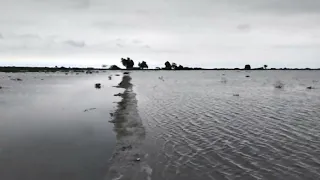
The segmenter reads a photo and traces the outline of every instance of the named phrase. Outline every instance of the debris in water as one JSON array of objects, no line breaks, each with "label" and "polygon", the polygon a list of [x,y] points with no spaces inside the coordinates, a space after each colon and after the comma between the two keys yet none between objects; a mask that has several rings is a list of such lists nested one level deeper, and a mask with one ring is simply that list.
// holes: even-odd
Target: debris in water
[{"label": "debris in water", "polygon": [[129,146],[124,146],[120,149],[123,151],[130,150],[132,149],[132,145],[127,145]]},{"label": "debris in water", "polygon": [[98,109],[96,108],[88,108],[90,109],[85,109],[84,112],[92,111],[93,110]]},{"label": "debris in water", "polygon": [[247,75],[246,78],[247,76],[247,78],[251,76]]},{"label": "debris in water", "polygon": [[101,83],[96,83],[95,86],[96,89],[100,89],[101,87]]},{"label": "debris in water", "polygon": [[116,94],[113,95],[115,96],[122,96],[122,94],[120,93]]},{"label": "debris in water", "polygon": [[112,78],[111,74],[108,78],[109,78],[110,81]]},{"label": "debris in water", "polygon": [[14,78],[16,79],[12,79],[10,80],[17,81],[22,81],[22,79],[18,78]]},{"label": "debris in water", "polygon": [[139,162],[141,159],[140,158],[136,158],[135,161]]},{"label": "debris in water", "polygon": [[121,76],[118,74],[114,75],[117,76]]},{"label": "debris in water", "polygon": [[316,89],[314,87],[310,86],[308,87],[306,88],[308,89]]},{"label": "debris in water", "polygon": [[221,83],[227,83],[227,79],[223,77],[222,79],[221,77]]},{"label": "debris in water", "polygon": [[164,81],[164,77],[162,76],[160,76],[159,79],[163,81]]},{"label": "debris in water", "polygon": [[282,81],[277,81],[274,85],[274,87],[278,89],[282,89],[284,87],[284,83],[280,82]]},{"label": "debris in water", "polygon": [[130,74],[130,72],[125,72],[122,74]]},{"label": "debris in water", "polygon": [[110,113],[110,116],[113,117],[114,115],[114,113]]},{"label": "debris in water", "polygon": [[241,95],[237,94],[233,94],[233,96],[236,96],[237,97]]}]

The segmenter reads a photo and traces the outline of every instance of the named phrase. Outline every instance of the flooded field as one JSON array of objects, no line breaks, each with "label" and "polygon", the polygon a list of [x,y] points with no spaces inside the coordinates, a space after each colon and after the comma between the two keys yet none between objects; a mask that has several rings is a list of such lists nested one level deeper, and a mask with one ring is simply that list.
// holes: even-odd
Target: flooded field
[{"label": "flooded field", "polygon": [[[9,180],[56,180],[176,180],[272,179],[319,179],[320,175],[320,71],[138,71],[134,71],[128,75],[114,76],[109,80],[110,72],[91,75],[29,73],[21,74],[1,73],[0,106],[0,179]],[[94,83],[102,83],[102,89],[94,89]],[[24,81],[16,81],[19,77]]]},{"label": "flooded field", "polygon": [[[108,169],[108,162],[113,152],[116,141],[113,126],[110,122],[111,118],[110,114],[115,110],[116,106],[114,102],[120,101],[121,97],[115,97],[112,95],[122,91],[111,86],[117,85],[121,78],[114,76],[112,80],[108,80],[108,73],[100,74],[87,75],[83,73],[78,75],[76,73],[65,75],[65,73],[0,73],[0,106],[0,180],[58,180],[96,180],[103,179]],[[95,89],[94,83],[102,83],[102,89]],[[16,81],[17,77],[22,81]]]},{"label": "flooded field", "polygon": [[[148,155],[146,161],[152,173],[149,179],[156,180],[164,179],[175,180],[214,179],[218,180],[229,179],[291,179],[319,179],[320,173],[320,71],[255,71],[249,72],[239,71],[198,71],[186,72],[159,72],[155,73],[141,72],[133,73],[132,77],[138,101],[138,110],[146,129],[146,139],[143,147]],[[280,81],[283,85],[282,89],[275,88]]]}]

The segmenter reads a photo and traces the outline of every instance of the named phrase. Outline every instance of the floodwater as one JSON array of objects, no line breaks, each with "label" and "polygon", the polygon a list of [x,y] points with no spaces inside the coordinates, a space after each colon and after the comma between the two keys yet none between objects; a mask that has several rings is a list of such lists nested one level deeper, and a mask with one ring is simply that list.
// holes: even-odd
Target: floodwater
[{"label": "floodwater", "polygon": [[[143,162],[148,165],[141,167],[141,171],[146,171],[149,179],[156,180],[164,179],[169,180],[193,180],[197,179],[206,180],[214,179],[218,180],[231,179],[269,179],[276,180],[291,179],[320,179],[320,71],[253,71],[249,72],[241,71],[192,71],[170,72],[160,71],[151,73],[147,72],[140,72],[132,73],[132,81],[138,102],[138,110],[146,130],[145,142],[141,147],[148,157]],[[284,84],[283,89],[276,89],[275,85],[280,82]],[[308,85],[316,89],[307,89]],[[136,179],[143,179],[138,174]]]},{"label": "floodwater", "polygon": [[[54,75],[34,74],[2,74],[0,96],[0,179],[9,180],[49,180],[53,179],[84,180],[180,180],[268,179],[276,180],[291,179],[319,179],[320,175],[320,71],[134,71],[130,75],[115,77],[109,82],[108,77],[109,73],[94,75],[70,75],[58,74]],[[18,76],[26,80],[20,82],[8,80],[7,75]],[[94,89],[95,82],[101,82],[103,86],[100,90]],[[279,84],[284,86],[280,89],[276,88]],[[120,92],[119,96],[112,96]],[[118,88],[112,87],[119,84]],[[43,76],[43,81],[39,80]]]},{"label": "floodwater", "polygon": [[[108,80],[108,73],[88,75],[83,73],[76,75],[75,73],[66,75],[62,73],[1,73],[0,76],[0,110],[0,180],[99,180],[104,178],[108,167],[108,163],[114,150],[116,141],[113,126],[109,121],[112,119],[110,115],[115,109],[115,102],[122,99],[112,95],[122,91],[111,86],[117,85],[121,78],[116,76],[112,80]],[[102,83],[102,89],[95,89],[94,83]],[[23,81],[14,81],[10,79],[20,78]]]}]

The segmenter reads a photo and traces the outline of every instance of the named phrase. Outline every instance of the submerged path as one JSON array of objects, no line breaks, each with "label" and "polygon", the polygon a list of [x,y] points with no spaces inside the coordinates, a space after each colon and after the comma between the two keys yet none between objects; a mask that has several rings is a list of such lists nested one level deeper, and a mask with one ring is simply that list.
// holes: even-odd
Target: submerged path
[{"label": "submerged path", "polygon": [[140,148],[145,138],[146,132],[141,119],[138,113],[137,106],[137,102],[136,95],[133,91],[131,81],[131,77],[128,75],[124,75],[122,80],[117,87],[120,88],[124,88],[125,90],[123,94],[121,94],[122,100],[118,104],[116,112],[114,114],[114,118],[111,123],[114,123],[114,130],[116,134],[117,142],[115,150],[111,159],[110,160],[110,166],[106,178],[108,180],[142,179],[151,179],[152,170],[147,164],[145,160],[148,155]]}]

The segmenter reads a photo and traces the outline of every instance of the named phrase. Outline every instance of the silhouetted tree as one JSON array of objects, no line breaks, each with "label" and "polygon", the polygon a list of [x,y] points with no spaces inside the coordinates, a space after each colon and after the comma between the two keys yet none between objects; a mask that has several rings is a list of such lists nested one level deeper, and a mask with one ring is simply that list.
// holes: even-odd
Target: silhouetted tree
[{"label": "silhouetted tree", "polygon": [[245,66],[245,70],[251,70],[251,66],[248,64],[246,65]]},{"label": "silhouetted tree", "polygon": [[172,69],[177,69],[177,64],[173,62],[171,66],[172,66]]},{"label": "silhouetted tree", "polygon": [[134,61],[128,57],[127,59],[123,58],[121,58],[121,61],[123,65],[124,66],[128,69],[132,69],[134,65]]},{"label": "silhouetted tree", "polygon": [[138,66],[142,69],[147,68],[148,68],[148,66],[146,62],[144,61],[140,62],[142,63],[139,62]]},{"label": "silhouetted tree", "polygon": [[264,69],[267,69],[268,65],[264,65]]},{"label": "silhouetted tree", "polygon": [[108,68],[111,70],[120,70],[122,68],[117,67],[119,66],[113,65]]},{"label": "silhouetted tree", "polygon": [[172,69],[171,63],[167,61],[166,63],[165,61],[165,69],[170,70]]},{"label": "silhouetted tree", "polygon": [[179,70],[183,70],[184,67],[181,65],[180,65],[175,69]]}]

